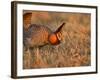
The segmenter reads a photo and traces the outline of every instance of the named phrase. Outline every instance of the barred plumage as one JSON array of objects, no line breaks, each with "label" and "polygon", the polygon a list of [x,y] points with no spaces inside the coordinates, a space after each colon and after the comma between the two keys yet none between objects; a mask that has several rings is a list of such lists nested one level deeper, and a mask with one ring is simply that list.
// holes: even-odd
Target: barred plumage
[{"label": "barred plumage", "polygon": [[44,45],[48,43],[48,37],[51,32],[52,31],[48,28],[42,25],[40,25],[32,24],[32,26],[31,24],[29,28],[26,32],[25,29],[23,34],[24,38],[24,44],[29,47],[40,46]]}]

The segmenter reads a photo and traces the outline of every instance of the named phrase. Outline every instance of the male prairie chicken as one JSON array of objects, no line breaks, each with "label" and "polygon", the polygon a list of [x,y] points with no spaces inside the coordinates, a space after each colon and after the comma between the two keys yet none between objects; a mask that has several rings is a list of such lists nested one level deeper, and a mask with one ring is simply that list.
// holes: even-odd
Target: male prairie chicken
[{"label": "male prairie chicken", "polygon": [[53,32],[47,27],[43,25],[31,24],[27,30],[24,29],[23,32],[23,38],[24,44],[26,48],[36,47],[43,46],[47,44],[56,45],[60,43],[62,34],[61,35],[61,30],[65,23],[63,23],[57,30]]},{"label": "male prairie chicken", "polygon": [[[48,27],[43,25],[33,24],[31,23],[32,13],[25,13],[23,16],[23,25],[24,23],[23,32],[23,41],[24,45],[25,53],[29,53],[25,55],[27,55],[28,56],[27,61],[28,59],[27,63],[27,67],[30,68],[31,68],[32,63],[33,63],[31,59],[33,58],[32,56],[34,53],[35,61],[37,64],[38,66],[38,62],[41,61],[41,55],[40,57],[39,47],[44,46],[48,44],[52,45],[56,45],[60,44],[62,35],[61,33],[62,27],[63,27],[65,23],[63,23],[58,27],[56,31],[53,32],[53,31],[48,28]],[[34,47],[34,51],[33,49]]]}]

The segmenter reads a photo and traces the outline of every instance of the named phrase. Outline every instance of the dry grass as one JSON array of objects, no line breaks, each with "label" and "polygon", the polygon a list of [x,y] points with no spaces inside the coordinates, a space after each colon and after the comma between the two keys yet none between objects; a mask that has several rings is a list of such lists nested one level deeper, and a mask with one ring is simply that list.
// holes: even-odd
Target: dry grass
[{"label": "dry grass", "polygon": [[23,51],[24,52],[23,59],[24,60],[23,67],[24,69],[41,68],[48,68],[57,67],[67,67],[84,66],[89,66],[91,62],[91,52],[90,48],[91,44],[90,43],[91,37],[90,20],[90,14],[76,13],[64,13],[46,12],[39,12],[33,11],[32,14],[32,19],[31,23],[40,24],[42,24],[47,26],[53,31],[57,29],[62,22],[66,22],[66,24],[63,29],[62,31],[63,33],[63,39],[61,44],[57,46],[47,45],[38,49],[36,48],[34,48],[31,52],[27,52]]}]

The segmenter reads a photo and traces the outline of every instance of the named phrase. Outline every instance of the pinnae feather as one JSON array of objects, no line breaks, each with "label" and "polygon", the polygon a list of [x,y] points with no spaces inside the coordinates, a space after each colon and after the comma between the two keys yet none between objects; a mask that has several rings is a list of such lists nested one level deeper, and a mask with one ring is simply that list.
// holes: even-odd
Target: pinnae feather
[{"label": "pinnae feather", "polygon": [[66,24],[64,23],[54,32],[57,33],[60,31],[61,31],[62,27]]}]

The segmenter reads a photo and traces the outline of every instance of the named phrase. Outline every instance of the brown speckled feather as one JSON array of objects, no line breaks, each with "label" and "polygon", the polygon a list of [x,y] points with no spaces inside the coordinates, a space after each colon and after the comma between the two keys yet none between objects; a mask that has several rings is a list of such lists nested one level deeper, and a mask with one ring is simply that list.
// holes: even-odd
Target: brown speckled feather
[{"label": "brown speckled feather", "polygon": [[38,46],[42,46],[48,43],[48,37],[50,33],[51,35],[51,31],[48,27],[41,25],[32,24],[32,26],[31,24],[29,28],[26,32],[25,30],[23,31],[24,41],[25,46],[31,47]]}]

